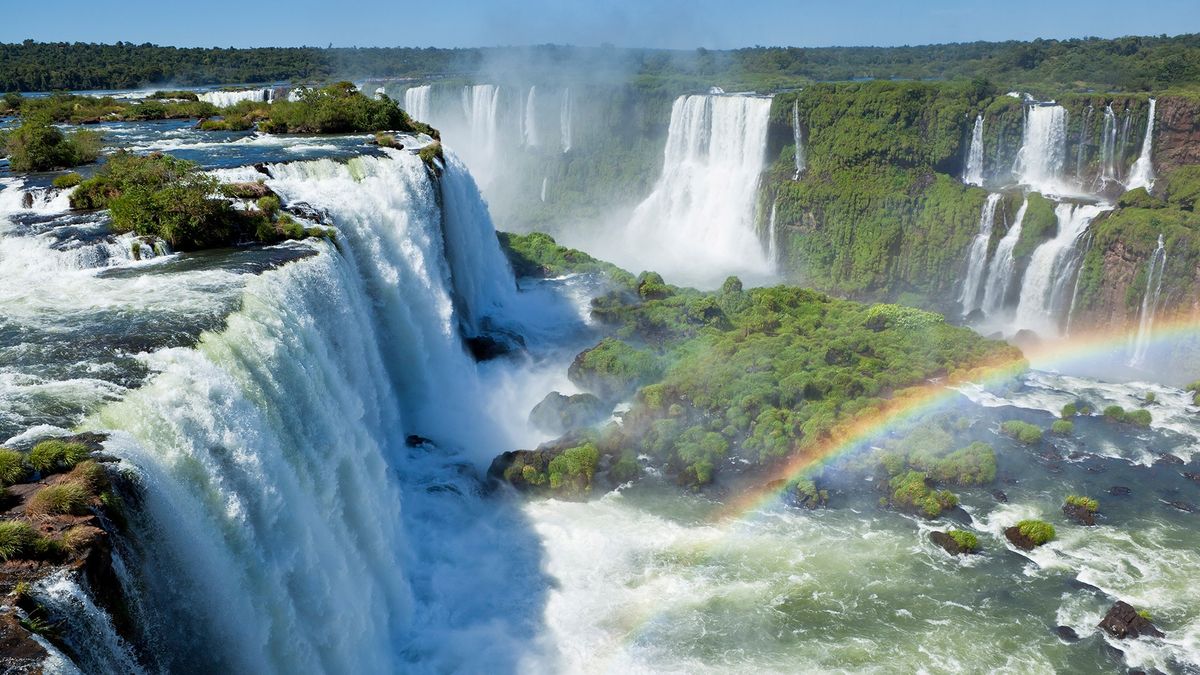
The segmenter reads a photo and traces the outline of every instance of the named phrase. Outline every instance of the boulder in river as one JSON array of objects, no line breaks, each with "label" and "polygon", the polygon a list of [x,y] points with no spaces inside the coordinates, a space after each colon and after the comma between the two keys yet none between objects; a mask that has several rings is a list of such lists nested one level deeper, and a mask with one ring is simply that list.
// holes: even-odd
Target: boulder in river
[{"label": "boulder in river", "polygon": [[1063,625],[1061,625],[1054,629],[1059,638],[1069,643],[1073,643],[1079,641],[1079,636],[1073,628]]},{"label": "boulder in river", "polygon": [[1124,486],[1118,485],[1114,485],[1109,488],[1108,493],[1114,496],[1128,496],[1132,494],[1131,488]]},{"label": "boulder in river", "polygon": [[958,530],[944,531],[932,531],[929,536],[932,541],[952,555],[970,554],[978,552],[978,545],[977,538],[971,533]]},{"label": "boulder in river", "polygon": [[591,426],[604,420],[612,410],[611,406],[607,406],[595,395],[585,393],[568,396],[555,391],[548,394],[530,411],[529,420],[535,427],[547,432],[560,435],[570,431]]},{"label": "boulder in river", "polygon": [[1153,624],[1148,615],[1138,612],[1134,607],[1123,601],[1117,601],[1109,610],[1098,626],[1112,636],[1119,639],[1136,638],[1142,635],[1157,637],[1162,637],[1163,633]]}]

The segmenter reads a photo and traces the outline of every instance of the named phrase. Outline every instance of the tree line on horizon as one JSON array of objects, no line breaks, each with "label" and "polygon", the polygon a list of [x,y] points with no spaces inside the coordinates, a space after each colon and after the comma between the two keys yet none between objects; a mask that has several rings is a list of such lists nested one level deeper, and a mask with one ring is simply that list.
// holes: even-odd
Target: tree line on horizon
[{"label": "tree line on horizon", "polygon": [[753,47],[741,49],[683,51],[605,47],[593,48],[557,46],[474,48],[321,48],[315,47],[187,48],[120,42],[114,44],[25,42],[0,45],[0,91],[40,91],[137,88],[159,85],[195,86],[238,83],[323,82],[340,78],[469,77],[490,64],[516,63],[537,64],[536,73],[567,79],[593,64],[609,60],[618,72],[632,74],[639,83],[688,89],[715,82],[771,92],[812,82],[869,79],[951,80],[985,78],[1001,86],[1053,86],[1058,88],[1144,91],[1195,87],[1200,81],[1200,33],[1176,36],[959,43],[900,47]]}]

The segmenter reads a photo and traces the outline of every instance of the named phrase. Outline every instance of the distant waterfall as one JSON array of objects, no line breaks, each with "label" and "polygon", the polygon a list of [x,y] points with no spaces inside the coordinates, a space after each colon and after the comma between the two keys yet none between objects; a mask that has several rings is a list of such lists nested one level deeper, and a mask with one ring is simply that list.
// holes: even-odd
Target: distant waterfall
[{"label": "distant waterfall", "polygon": [[[504,633],[496,607],[516,601],[471,603],[487,587],[502,594],[500,579],[472,581],[481,570],[458,570],[438,548],[430,555],[420,521],[467,508],[472,484],[451,468],[423,478],[423,466],[462,447],[483,462],[506,443],[479,399],[482,388],[460,341],[458,310],[477,316],[503,301],[513,282],[488,221],[473,219],[479,197],[450,155],[441,199],[453,207],[441,212],[437,188],[418,157],[391,150],[388,157],[361,157],[342,163],[325,160],[271,166],[269,184],[288,203],[303,201],[329,213],[339,230],[338,245],[318,243],[319,254],[249,280],[242,305],[220,332],[205,334],[195,349],[171,349],[153,354],[155,379],[99,413],[98,425],[115,430],[107,448],[137,470],[143,490],[132,526],[144,555],[137,562],[139,604],[154,621],[154,653],[164,672],[408,672],[417,662],[477,673],[491,657],[463,654],[459,636],[482,634],[518,641],[532,636]],[[460,522],[437,524],[439,541],[493,552],[503,541],[450,543]],[[435,439],[443,449],[407,456],[406,434]],[[428,485],[444,486],[462,497],[429,507]],[[417,519],[408,514],[424,501],[426,512]],[[512,569],[500,577],[509,580],[529,571]]]},{"label": "distant waterfall", "polygon": [[544,203],[546,201],[547,193],[547,187],[548,177],[543,177],[543,180],[541,184],[540,197],[540,201]]},{"label": "distant waterfall", "polygon": [[404,93],[404,109],[412,117],[417,120],[424,122],[429,123],[431,119],[431,105],[432,87],[428,84],[407,89]]},{"label": "distant waterfall", "polygon": [[989,264],[982,308],[987,316],[998,316],[1003,309],[1009,292],[1012,286],[1015,267],[1013,251],[1020,236],[1024,216],[1028,207],[1027,198],[1018,210],[1013,223],[1003,238],[1000,240]]},{"label": "distant waterfall", "polygon": [[1154,174],[1152,162],[1152,140],[1155,122],[1156,99],[1150,98],[1146,130],[1139,156],[1132,168],[1128,182],[1126,186],[1127,189],[1144,188],[1149,191],[1153,188]]},{"label": "distant waterfall", "polygon": [[572,149],[573,137],[573,101],[570,88],[567,88],[563,90],[560,106],[560,124],[561,144],[562,152],[567,153]]},{"label": "distant waterfall", "polygon": [[525,145],[532,147],[537,146],[539,142],[537,124],[536,104],[537,96],[537,87],[535,85],[530,87],[525,102],[523,116],[523,136]]},{"label": "distant waterfall", "polygon": [[768,221],[767,244],[767,254],[768,262],[773,270],[778,271],[778,259],[776,222],[777,216],[777,200],[773,200]]},{"label": "distant waterfall", "polygon": [[1153,324],[1161,292],[1163,278],[1165,273],[1166,257],[1164,235],[1159,233],[1157,247],[1152,254],[1147,275],[1147,284],[1141,307],[1138,331],[1135,338],[1129,365],[1138,366],[1143,364],[1149,347]]},{"label": "distant waterfall", "polygon": [[1062,203],[1055,210],[1058,227],[1056,236],[1038,247],[1032,255],[1021,285],[1020,299],[1015,320],[1015,328],[1032,330],[1044,336],[1058,336],[1071,301],[1071,292],[1082,253],[1079,243],[1091,222],[1105,207]]},{"label": "distant waterfall", "polygon": [[1067,110],[1060,105],[1032,105],[1028,109],[1025,121],[1022,145],[1018,152],[1014,170],[1020,183],[1044,193],[1057,193],[1062,191],[1061,181],[1066,152],[1067,128]]},{"label": "distant waterfall", "polygon": [[662,173],[651,195],[635,209],[622,242],[601,241],[596,244],[627,268],[658,270],[675,282],[714,287],[728,274],[761,274],[768,266],[755,226],[755,197],[760,174],[764,166],[771,99],[765,97],[736,95],[696,95],[679,97],[673,104]]},{"label": "distant waterfall", "polygon": [[272,90],[268,88],[237,91],[218,91],[204,92],[197,95],[200,101],[209,103],[220,108],[228,107],[244,101],[266,102],[270,100]]},{"label": "distant waterfall", "polygon": [[977,115],[974,125],[965,168],[962,179],[965,184],[977,186],[982,186],[984,178],[983,155],[983,128],[984,120],[982,115]]},{"label": "distant waterfall", "polygon": [[463,98],[465,115],[475,143],[482,144],[489,154],[495,148],[499,130],[498,117],[499,88],[494,85],[484,84],[464,87]]},{"label": "distant waterfall", "polygon": [[1087,179],[1084,177],[1086,150],[1089,143],[1090,136],[1089,132],[1092,118],[1094,115],[1094,110],[1093,106],[1089,105],[1085,112],[1081,121],[1076,150],[1076,159],[1075,176],[1081,188],[1085,187]]},{"label": "distant waterfall", "polygon": [[806,168],[806,156],[800,123],[798,105],[798,101],[793,102],[792,117],[795,170],[793,180],[799,180],[799,178]]},{"label": "distant waterfall", "polygon": [[1098,190],[1103,187],[1106,183],[1118,180],[1117,143],[1117,120],[1111,105],[1105,106],[1101,140],[1100,171],[1096,186]]},{"label": "distant waterfall", "polygon": [[993,230],[995,214],[1001,197],[1001,193],[990,193],[981,210],[979,230],[970,247],[966,274],[959,300],[963,315],[966,316],[979,307],[980,300],[979,296],[986,268],[988,248]]}]

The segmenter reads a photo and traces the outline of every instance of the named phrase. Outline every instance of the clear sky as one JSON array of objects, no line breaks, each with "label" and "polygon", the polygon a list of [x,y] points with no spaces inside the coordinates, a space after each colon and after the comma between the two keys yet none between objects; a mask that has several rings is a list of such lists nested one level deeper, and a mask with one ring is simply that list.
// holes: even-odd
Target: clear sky
[{"label": "clear sky", "polygon": [[14,42],[29,38],[41,41],[144,42],[182,46],[429,46],[450,47],[545,44],[643,46],[672,48],[766,46],[893,45],[988,40],[1200,33],[1200,0],[789,0],[293,0],[285,3],[260,0],[45,0],[4,0],[0,9],[0,42]]}]

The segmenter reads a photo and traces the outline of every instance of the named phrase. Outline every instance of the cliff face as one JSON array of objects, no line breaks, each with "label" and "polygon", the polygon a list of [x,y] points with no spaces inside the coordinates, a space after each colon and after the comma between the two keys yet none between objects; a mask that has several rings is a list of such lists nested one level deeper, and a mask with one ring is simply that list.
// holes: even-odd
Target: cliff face
[{"label": "cliff face", "polygon": [[[983,115],[984,175],[989,184],[1011,183],[1025,112],[1020,100],[963,85],[873,82],[853,85],[822,85],[777,97],[772,112],[768,156],[777,158],[764,177],[760,206],[763,236],[775,232],[780,267],[790,279],[838,295],[871,301],[897,301],[953,314],[960,310],[958,298],[987,191],[960,182],[975,116]],[[1200,187],[1200,101],[1174,96],[1159,96],[1154,137],[1155,195],[1142,203],[1125,203],[1094,221],[1091,243],[1081,269],[1079,305],[1072,325],[1119,329],[1136,326],[1145,289],[1145,274],[1159,234],[1164,234],[1168,255],[1159,316],[1196,313],[1200,302],[1200,219],[1193,210]],[[1149,108],[1147,95],[1066,95],[1058,100],[1066,110],[1062,179],[1090,191],[1100,189],[1105,152],[1124,177],[1141,149]],[[1018,280],[1032,252],[1057,231],[1052,204],[1032,195],[1016,257]],[[1006,192],[995,218],[988,255],[1010,226],[1021,199],[1019,188]],[[793,116],[799,119],[808,167],[795,181]],[[1117,201],[1121,184],[1109,181],[1105,197]],[[1105,151],[1106,116],[1114,137]],[[1049,222],[1033,228],[1036,214]],[[767,219],[774,212],[774,230]]]}]

